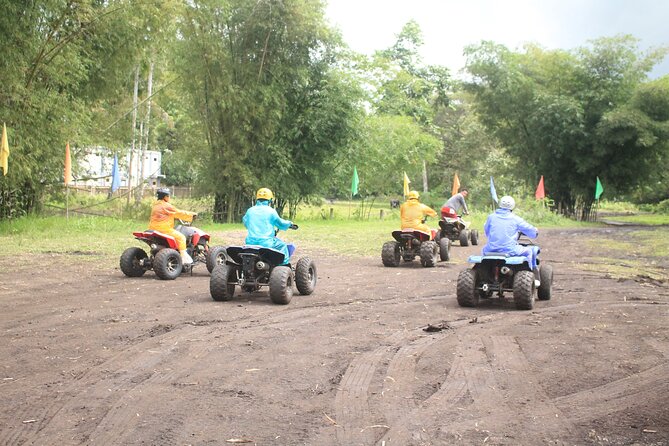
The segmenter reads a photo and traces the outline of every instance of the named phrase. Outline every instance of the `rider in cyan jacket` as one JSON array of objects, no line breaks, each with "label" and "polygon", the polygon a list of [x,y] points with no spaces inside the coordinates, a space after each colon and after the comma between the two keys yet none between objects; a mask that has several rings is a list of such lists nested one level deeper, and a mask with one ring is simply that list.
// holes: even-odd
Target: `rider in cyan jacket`
[{"label": "rider in cyan jacket", "polygon": [[257,245],[274,249],[284,254],[284,265],[288,264],[290,255],[286,243],[276,237],[276,230],[298,229],[292,221],[282,219],[271,205],[274,196],[271,190],[267,188],[260,188],[256,194],[256,201],[255,205],[248,209],[242,220],[248,231],[245,241],[246,245]]}]

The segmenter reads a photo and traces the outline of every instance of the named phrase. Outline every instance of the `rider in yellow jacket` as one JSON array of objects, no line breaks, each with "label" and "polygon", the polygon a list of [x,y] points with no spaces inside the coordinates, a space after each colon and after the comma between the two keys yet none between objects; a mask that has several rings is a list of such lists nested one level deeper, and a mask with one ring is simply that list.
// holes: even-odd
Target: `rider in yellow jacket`
[{"label": "rider in yellow jacket", "polygon": [[157,190],[157,200],[153,205],[150,218],[149,229],[157,231],[174,237],[176,241],[184,264],[192,264],[193,260],[186,250],[186,239],[185,235],[174,229],[174,222],[175,218],[191,222],[196,213],[178,209],[170,203],[170,190],[166,188],[162,188]]},{"label": "rider in yellow jacket", "polygon": [[400,206],[401,229],[415,229],[426,233],[431,234],[431,238],[434,238],[435,233],[425,224],[422,221],[425,216],[437,217],[437,212],[430,207],[419,202],[419,193],[416,191],[410,191],[407,197],[407,201]]}]

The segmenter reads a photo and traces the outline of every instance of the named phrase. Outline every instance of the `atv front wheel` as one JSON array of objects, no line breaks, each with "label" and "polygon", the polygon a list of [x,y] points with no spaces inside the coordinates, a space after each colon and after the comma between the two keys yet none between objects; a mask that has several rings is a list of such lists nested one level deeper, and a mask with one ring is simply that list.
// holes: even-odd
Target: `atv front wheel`
[{"label": "atv front wheel", "polygon": [[399,265],[401,256],[400,251],[400,246],[398,242],[394,241],[388,241],[390,242],[385,242],[382,248],[382,261],[384,266],[389,267],[396,267]]},{"label": "atv front wheel", "polygon": [[125,275],[129,277],[139,277],[143,276],[147,269],[143,265],[143,260],[149,257],[143,249],[136,247],[132,247],[126,249],[122,254],[120,258],[120,268]]},{"label": "atv front wheel", "polygon": [[314,290],[317,280],[317,269],[314,261],[308,257],[302,257],[297,263],[295,270],[295,280],[297,289],[301,295],[310,295]]},{"label": "atv front wheel", "polygon": [[211,248],[208,255],[206,259],[206,267],[210,274],[211,274],[215,266],[225,263],[227,258],[227,248],[224,246],[216,246]]},{"label": "atv front wheel", "polygon": [[450,258],[450,254],[451,240],[446,237],[439,239],[439,252],[441,261],[448,261]]},{"label": "atv front wheel", "polygon": [[465,247],[469,245],[469,231],[465,229],[461,230],[461,231],[459,235],[459,239],[460,245],[461,246]]},{"label": "atv front wheel", "polygon": [[539,300],[549,300],[551,297],[551,290],[553,278],[553,269],[551,265],[540,265],[540,285],[537,290],[537,296]]},{"label": "atv front wheel", "polygon": [[153,269],[158,277],[163,280],[174,280],[180,275],[183,269],[182,259],[179,252],[170,248],[164,248],[156,253],[153,263]]},{"label": "atv front wheel", "polygon": [[479,294],[476,289],[477,285],[477,269],[470,268],[462,271],[458,274],[456,293],[458,304],[463,307],[476,307],[479,302]]},{"label": "atv front wheel", "polygon": [[291,301],[293,294],[292,281],[293,283],[292,271],[289,266],[277,266],[270,272],[269,285],[269,292],[272,303],[286,305]]},{"label": "atv front wheel", "polygon": [[532,271],[523,270],[516,272],[513,282],[513,292],[516,308],[520,310],[530,310],[533,308],[535,287],[534,282],[534,274]]},{"label": "atv front wheel", "polygon": [[439,249],[438,245],[433,241],[426,241],[421,244],[420,249],[420,257],[422,266],[427,267],[434,267],[438,261]]},{"label": "atv front wheel", "polygon": [[225,264],[215,265],[211,273],[210,280],[210,294],[213,300],[218,301],[228,301],[233,298],[235,289],[235,284],[237,280],[236,268],[230,265]]}]

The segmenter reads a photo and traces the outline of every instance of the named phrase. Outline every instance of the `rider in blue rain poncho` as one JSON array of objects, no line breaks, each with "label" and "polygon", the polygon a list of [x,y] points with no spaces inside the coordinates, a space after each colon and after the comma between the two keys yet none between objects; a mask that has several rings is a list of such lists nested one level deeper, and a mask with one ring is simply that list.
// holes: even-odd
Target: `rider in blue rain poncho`
[{"label": "rider in blue rain poncho", "polygon": [[290,254],[286,243],[276,237],[276,229],[282,230],[286,230],[290,228],[297,229],[297,225],[294,225],[291,221],[280,218],[275,209],[270,206],[274,196],[271,190],[267,188],[260,188],[256,194],[256,202],[254,206],[248,209],[243,218],[243,223],[248,231],[245,241],[246,245],[257,245],[274,249],[284,254],[284,265],[289,263]]},{"label": "rider in blue rain poncho", "polygon": [[504,196],[500,200],[498,209],[493,213],[489,215],[484,226],[484,231],[487,238],[487,243],[483,248],[483,255],[498,253],[502,253],[515,256],[523,256],[527,258],[531,268],[535,273],[535,278],[538,279],[536,258],[539,252],[539,246],[523,246],[517,243],[518,234],[521,233],[532,239],[538,237],[538,230],[520,217],[511,213],[515,207],[515,200],[509,196]]}]

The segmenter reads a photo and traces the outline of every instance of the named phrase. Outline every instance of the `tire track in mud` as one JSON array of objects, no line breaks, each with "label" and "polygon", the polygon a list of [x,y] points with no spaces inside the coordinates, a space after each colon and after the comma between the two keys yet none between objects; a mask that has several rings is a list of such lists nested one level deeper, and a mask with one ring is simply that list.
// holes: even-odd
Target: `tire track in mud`
[{"label": "tire track in mud", "polygon": [[335,397],[335,405],[336,421],[339,428],[335,431],[338,444],[347,446],[363,444],[362,445],[372,444],[378,436],[378,431],[371,427],[381,424],[371,419],[368,390],[377,366],[385,354],[406,338],[407,333],[399,331],[388,337],[385,345],[358,357],[351,362],[342,379]]},{"label": "tire track in mud", "polygon": [[[100,364],[90,369],[72,382],[54,398],[50,398],[36,411],[36,405],[26,406],[25,411],[21,410],[16,425],[0,430],[0,444],[13,446],[25,443],[40,444],[44,441],[50,443],[57,439],[57,444],[80,444],[82,434],[89,441],[99,444],[119,444],[119,440],[132,433],[142,420],[141,414],[151,411],[151,401],[161,401],[160,392],[156,393],[156,387],[169,392],[164,386],[174,382],[175,373],[156,373],[156,369],[170,369],[170,363],[178,362],[181,376],[197,365],[192,363],[185,367],[184,354],[175,344],[184,345],[183,339],[207,337],[207,331],[215,329],[214,325],[230,324],[226,327],[226,333],[234,333],[239,329],[262,328],[294,320],[297,316],[306,324],[312,324],[318,321],[319,315],[312,312],[310,308],[292,307],[275,314],[276,307],[270,306],[261,314],[245,315],[226,321],[215,320],[213,324],[199,325],[185,322],[182,327],[141,341],[121,351]],[[74,434],[80,436],[67,438],[63,424],[74,425],[84,422],[85,417],[91,418],[91,414],[95,416],[95,423],[83,429],[73,429]],[[202,342],[198,350],[189,344],[190,357],[201,357],[209,350],[207,343]],[[264,319],[262,323],[253,323],[253,319]],[[19,423],[25,420],[36,420],[29,423]],[[77,392],[85,388],[83,394]]]},{"label": "tire track in mud", "polygon": [[[629,411],[641,406],[645,406],[649,404],[667,407],[669,391],[669,361],[646,370],[606,384],[569,395],[556,398],[553,402],[575,423],[585,423],[618,412]],[[668,418],[667,414],[663,415]]]},{"label": "tire track in mud", "polygon": [[[73,434],[82,435],[75,427],[91,414],[96,415],[96,426],[92,428],[93,432],[101,426],[108,426],[104,434],[100,434],[106,441],[99,444],[107,444],[116,442],[121,432],[128,432],[122,421],[127,419],[126,412],[115,408],[117,405],[124,406],[131,393],[140,393],[143,387],[171,382],[174,378],[174,372],[164,365],[174,358],[182,357],[183,353],[174,344],[181,340],[207,330],[208,327],[187,326],[184,330],[175,330],[143,341],[115,355],[104,363],[92,368],[74,381],[46,404],[35,415],[35,405],[29,405],[30,417],[36,421],[28,424],[24,423],[0,431],[0,444],[11,446],[25,443],[32,444],[81,444],[81,438],[77,439],[72,435],[68,436],[66,426],[74,426]],[[197,349],[206,350],[206,344],[192,350],[191,355],[200,355]],[[133,406],[142,406],[141,400],[134,400]],[[168,373],[157,373],[158,368],[168,369]],[[166,347],[161,344],[171,344]],[[87,438],[89,433],[83,433]]]},{"label": "tire track in mud", "polygon": [[[454,363],[440,388],[406,417],[393,423],[390,429],[376,444],[417,444],[423,442],[458,441],[466,431],[486,432],[486,436],[493,436],[495,431],[510,424],[518,424],[520,428],[530,422],[548,431],[569,432],[569,427],[559,411],[539,386],[533,382],[529,364],[516,341],[511,337],[482,337],[465,335],[460,338]],[[465,409],[470,414],[469,418],[463,415]]]}]

